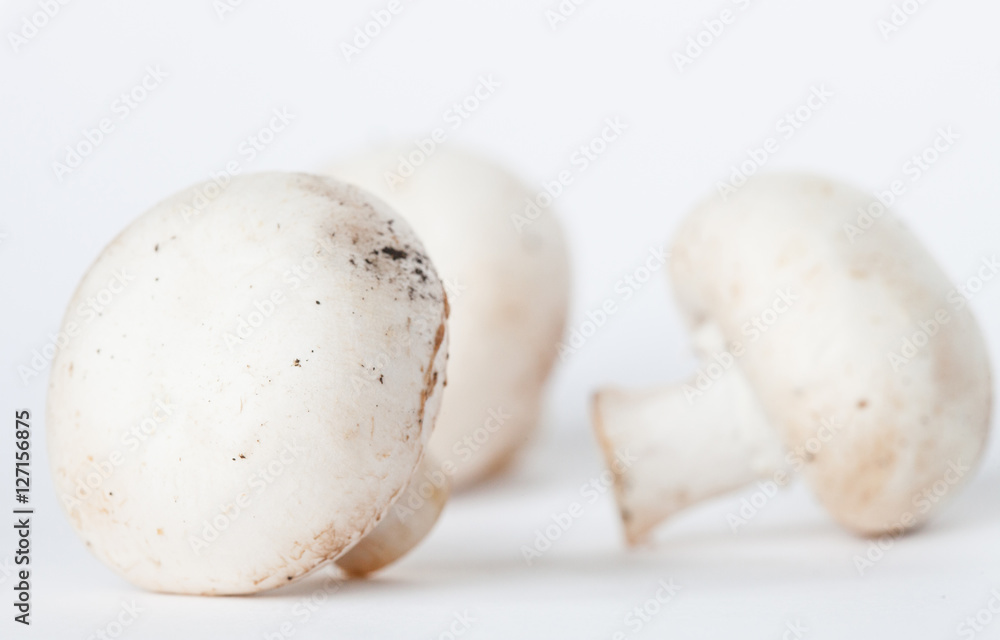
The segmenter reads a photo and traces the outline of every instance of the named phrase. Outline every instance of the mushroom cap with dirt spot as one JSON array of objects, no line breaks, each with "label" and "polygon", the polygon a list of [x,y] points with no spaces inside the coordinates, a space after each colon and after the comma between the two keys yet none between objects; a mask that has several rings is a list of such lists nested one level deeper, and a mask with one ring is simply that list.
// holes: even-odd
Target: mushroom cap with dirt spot
[{"label": "mushroom cap with dirt spot", "polygon": [[[113,240],[86,273],[69,306],[63,326],[75,323],[72,339],[54,360],[48,394],[47,441],[56,488],[74,529],[99,558],[136,585],[158,591],[217,595],[255,592],[285,584],[345,552],[375,528],[411,480],[430,437],[445,380],[447,302],[441,281],[410,227],[385,204],[357,188],[326,178],[302,174],[265,173],[234,177],[224,189],[209,182],[186,189],[153,207]],[[114,293],[98,313],[89,314],[87,302],[109,288]]]}]

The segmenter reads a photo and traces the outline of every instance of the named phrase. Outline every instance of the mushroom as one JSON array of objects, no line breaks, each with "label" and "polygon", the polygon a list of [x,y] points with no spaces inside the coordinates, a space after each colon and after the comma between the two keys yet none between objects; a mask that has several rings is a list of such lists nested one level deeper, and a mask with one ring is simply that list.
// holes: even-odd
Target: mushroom
[{"label": "mushroom", "polygon": [[[69,306],[63,330],[72,337],[54,360],[47,402],[47,442],[55,485],[73,528],[96,556],[132,583],[154,591],[212,595],[252,593],[286,584],[329,560],[342,562],[350,574],[365,574],[402,555],[430,529],[448,493],[440,490],[410,517],[397,517],[390,509],[420,475],[445,381],[448,303],[438,274],[410,227],[385,204],[353,186],[313,175],[267,173],[233,177],[227,185],[207,183],[181,191],[146,212],[109,244],[84,277]],[[393,354],[371,378],[371,361],[391,349]]]},{"label": "mushroom", "polygon": [[451,338],[448,383],[430,449],[457,488],[466,487],[502,469],[529,437],[538,423],[546,380],[550,374],[565,325],[568,305],[569,275],[568,257],[558,219],[534,202],[544,199],[495,164],[473,153],[446,147],[436,148],[425,161],[402,178],[398,168],[414,148],[401,146],[361,154],[329,169],[329,174],[362,187],[381,197],[406,219],[424,242],[449,291],[452,313],[448,326]]},{"label": "mushroom", "polygon": [[990,370],[983,337],[968,307],[915,236],[879,202],[850,187],[807,175],[777,174],[752,178],[737,193],[703,202],[681,226],[671,256],[671,274],[679,306],[692,332],[701,363],[697,376],[682,384],[644,391],[601,390],[593,399],[594,424],[609,467],[617,452],[628,451],[633,463],[614,465],[616,496],[629,544],[645,541],[655,525],[684,507],[761,480],[781,486],[800,468],[817,498],[838,523],[862,535],[898,534],[924,522],[978,461],[986,440],[991,402]]}]

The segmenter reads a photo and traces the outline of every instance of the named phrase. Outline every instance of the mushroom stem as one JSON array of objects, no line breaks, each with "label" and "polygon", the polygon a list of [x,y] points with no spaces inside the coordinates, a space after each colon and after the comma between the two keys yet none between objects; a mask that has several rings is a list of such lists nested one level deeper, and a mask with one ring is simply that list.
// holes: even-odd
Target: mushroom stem
[{"label": "mushroom stem", "polygon": [[361,577],[378,570],[406,554],[422,540],[436,522],[450,494],[450,482],[448,476],[440,471],[439,465],[426,453],[406,488],[393,506],[368,534],[353,547],[333,561],[351,577]]},{"label": "mushroom stem", "polygon": [[734,364],[708,386],[701,380],[692,379],[686,383],[643,391],[601,390],[593,397],[593,415],[596,432],[609,467],[614,472],[616,496],[629,545],[644,543],[653,527],[680,509],[717,495],[734,490],[773,473],[780,468],[784,454],[784,445],[771,427],[738,364]]}]

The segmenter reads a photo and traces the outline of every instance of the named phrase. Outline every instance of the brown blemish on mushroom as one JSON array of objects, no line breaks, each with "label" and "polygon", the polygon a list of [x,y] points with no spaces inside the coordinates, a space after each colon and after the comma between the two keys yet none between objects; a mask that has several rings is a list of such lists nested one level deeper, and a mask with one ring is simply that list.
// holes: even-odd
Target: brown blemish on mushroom
[{"label": "brown blemish on mushroom", "polygon": [[437,383],[438,377],[438,373],[434,365],[439,351],[444,339],[446,330],[446,322],[450,312],[447,294],[442,289],[442,293],[444,302],[444,313],[436,332],[433,343],[432,351],[429,364],[425,371],[424,378],[424,386],[421,391],[420,400],[420,405],[418,415],[418,424],[422,425],[425,412],[426,401],[433,393]]},{"label": "brown blemish on mushroom", "polygon": [[813,483],[814,489],[833,515],[864,512],[873,502],[886,499],[887,486],[898,471],[897,466],[902,447],[896,429],[887,428],[874,433],[855,446],[853,455],[848,459],[840,460],[841,464],[818,465],[812,468],[823,476],[822,482]]},{"label": "brown blemish on mushroom", "polygon": [[404,251],[399,250],[389,246],[384,246],[381,250],[382,253],[388,255],[391,259],[395,260],[399,260],[407,258],[408,254]]}]

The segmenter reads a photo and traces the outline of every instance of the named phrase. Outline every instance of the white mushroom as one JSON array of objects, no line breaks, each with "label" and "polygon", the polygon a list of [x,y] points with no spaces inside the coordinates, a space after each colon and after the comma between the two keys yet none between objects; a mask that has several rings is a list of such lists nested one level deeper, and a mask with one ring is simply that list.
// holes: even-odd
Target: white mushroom
[{"label": "white mushroom", "polygon": [[396,174],[400,161],[414,148],[404,147],[366,153],[331,168],[329,173],[376,193],[407,219],[421,238],[445,282],[453,308],[449,328],[451,338],[448,385],[430,449],[457,487],[467,486],[501,469],[527,440],[538,422],[545,384],[566,322],[569,285],[568,257],[558,221],[551,213],[526,207],[538,196],[501,168],[475,154],[441,146],[406,178]]},{"label": "white mushroom", "polygon": [[[71,523],[93,553],[134,584],[157,591],[216,595],[250,593],[286,584],[328,560],[343,558],[350,573],[366,573],[401,555],[429,530],[447,494],[439,491],[412,519],[396,518],[389,510],[417,474],[445,386],[448,305],[440,278],[409,226],[384,204],[352,186],[311,175],[270,173],[236,177],[223,189],[211,182],[179,192],[138,218],[107,247],[87,273],[72,300],[63,330],[73,338],[54,360],[48,396],[47,441],[55,484]],[[372,378],[371,359],[393,353]]]},{"label": "white mushroom", "polygon": [[799,467],[826,510],[843,526],[864,535],[897,534],[924,522],[978,460],[987,434],[991,399],[989,363],[982,335],[966,304],[915,236],[878,202],[855,190],[817,177],[793,175],[755,177],[727,200],[715,197],[701,205],[679,229],[670,265],[678,304],[692,330],[702,363],[697,376],[683,384],[643,392],[599,391],[594,400],[594,421],[609,466],[617,453],[627,449],[636,462],[615,467],[617,498],[630,544],[644,540],[655,525],[683,507],[763,479],[779,484]]}]

